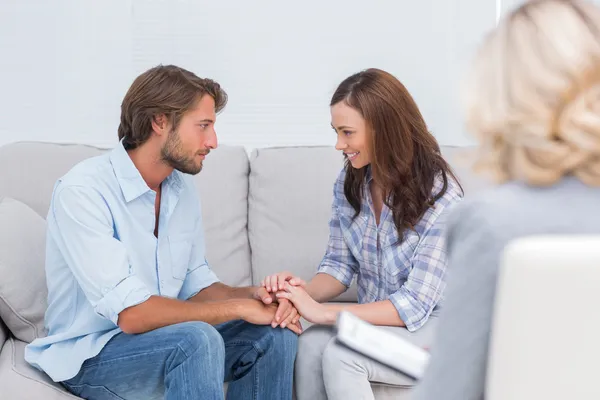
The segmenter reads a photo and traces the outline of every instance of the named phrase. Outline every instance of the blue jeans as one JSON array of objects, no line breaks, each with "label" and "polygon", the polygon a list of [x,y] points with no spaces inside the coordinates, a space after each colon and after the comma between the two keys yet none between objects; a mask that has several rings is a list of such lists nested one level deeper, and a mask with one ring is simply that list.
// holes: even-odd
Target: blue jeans
[{"label": "blue jeans", "polygon": [[118,399],[134,400],[139,399],[155,399],[178,400],[205,399],[224,399],[223,381],[230,382],[227,393],[227,399],[292,399],[293,368],[297,349],[297,336],[290,330],[249,324],[243,321],[232,321],[214,327],[204,322],[188,322],[165,327],[138,335],[120,333],[113,337],[96,357],[86,360],[77,376],[61,383],[72,393],[83,398],[95,400]]}]

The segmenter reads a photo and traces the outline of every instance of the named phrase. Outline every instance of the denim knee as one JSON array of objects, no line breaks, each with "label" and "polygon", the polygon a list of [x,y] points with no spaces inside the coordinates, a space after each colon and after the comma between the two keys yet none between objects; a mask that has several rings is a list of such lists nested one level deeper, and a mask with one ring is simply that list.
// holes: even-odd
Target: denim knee
[{"label": "denim knee", "polygon": [[281,353],[282,356],[287,358],[290,357],[295,357],[298,347],[298,335],[288,329],[277,328],[272,330],[273,337],[273,341],[272,345],[275,353]]},{"label": "denim knee", "polygon": [[170,339],[174,341],[178,348],[187,358],[196,353],[201,357],[213,356],[224,363],[225,351],[224,342],[222,337],[218,331],[211,325],[203,322],[188,322],[174,325],[169,333]]}]

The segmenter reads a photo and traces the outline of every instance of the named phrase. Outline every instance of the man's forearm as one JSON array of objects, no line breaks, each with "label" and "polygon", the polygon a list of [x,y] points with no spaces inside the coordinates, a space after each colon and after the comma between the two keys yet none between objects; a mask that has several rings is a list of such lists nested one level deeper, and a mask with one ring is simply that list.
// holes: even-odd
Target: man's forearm
[{"label": "man's forearm", "polygon": [[258,288],[253,286],[249,286],[247,287],[228,287],[229,291],[228,295],[230,300],[231,299],[252,299],[254,294]]},{"label": "man's forearm", "polygon": [[189,302],[157,296],[151,296],[149,299],[142,303],[124,310],[119,314],[118,323],[119,327],[126,333],[133,334],[142,333],[166,326],[189,321],[202,321],[214,325],[241,318],[244,300],[229,300],[206,303]]},{"label": "man's forearm", "polygon": [[306,292],[315,300],[320,303],[329,301],[345,292],[347,287],[331,275],[323,273],[319,273],[309,282],[308,282],[305,288]]},{"label": "man's forearm", "polygon": [[254,287],[231,287],[222,283],[218,282],[202,290],[189,299],[195,302],[206,302],[223,301],[235,299],[251,299],[258,288]]}]

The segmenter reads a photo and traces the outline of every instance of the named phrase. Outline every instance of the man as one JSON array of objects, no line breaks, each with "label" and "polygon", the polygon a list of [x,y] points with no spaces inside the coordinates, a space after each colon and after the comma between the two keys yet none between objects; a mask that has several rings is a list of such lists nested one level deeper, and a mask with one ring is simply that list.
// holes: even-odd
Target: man
[{"label": "man", "polygon": [[[189,176],[201,172],[204,158],[218,145],[214,128],[216,115],[226,104],[227,96],[217,83],[175,66],[159,66],[146,71],[134,81],[123,101],[118,146],[108,154],[82,161],[56,183],[47,219],[48,228],[46,269],[48,286],[47,337],[36,340],[26,348],[26,360],[76,395],[89,399],[223,399],[223,380],[230,381],[228,399],[291,399],[293,368],[299,330],[297,311],[287,302],[278,301],[262,288],[233,288],[220,283],[206,262],[201,214],[195,187]],[[274,329],[278,323],[287,329]]]}]

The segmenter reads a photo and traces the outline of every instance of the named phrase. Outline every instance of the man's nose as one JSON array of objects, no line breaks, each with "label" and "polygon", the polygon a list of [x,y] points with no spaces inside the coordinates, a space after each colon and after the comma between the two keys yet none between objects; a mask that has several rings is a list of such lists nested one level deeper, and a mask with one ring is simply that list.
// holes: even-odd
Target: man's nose
[{"label": "man's nose", "polygon": [[218,141],[215,129],[213,128],[208,134],[205,143],[204,142],[205,147],[212,149],[216,149],[218,145]]}]

